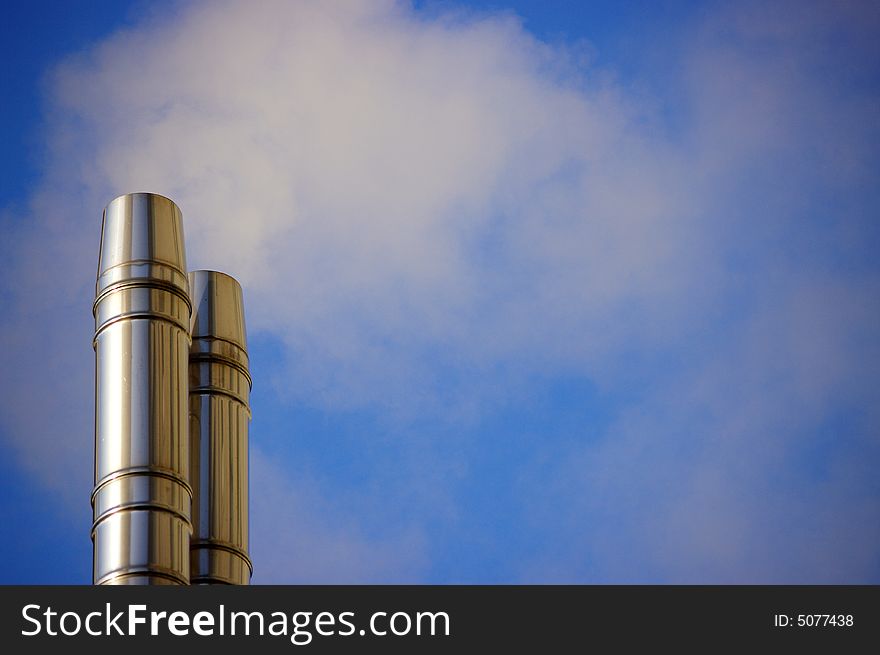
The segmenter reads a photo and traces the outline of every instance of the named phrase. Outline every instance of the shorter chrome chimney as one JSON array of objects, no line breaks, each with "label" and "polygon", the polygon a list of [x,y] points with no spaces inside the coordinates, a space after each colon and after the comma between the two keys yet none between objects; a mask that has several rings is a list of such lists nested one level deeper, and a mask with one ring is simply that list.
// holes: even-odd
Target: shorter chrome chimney
[{"label": "shorter chrome chimney", "polygon": [[190,584],[249,584],[253,568],[248,553],[248,426],[250,418],[249,397],[251,388],[241,287],[235,279],[221,272],[200,270],[190,273],[189,278],[193,308],[189,361],[190,479],[193,489],[193,532],[190,544]]}]

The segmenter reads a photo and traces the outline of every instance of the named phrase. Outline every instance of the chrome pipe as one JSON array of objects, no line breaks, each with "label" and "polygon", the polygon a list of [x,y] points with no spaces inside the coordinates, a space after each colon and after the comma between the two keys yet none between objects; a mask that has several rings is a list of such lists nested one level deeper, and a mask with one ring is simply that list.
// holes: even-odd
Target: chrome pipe
[{"label": "chrome pipe", "polygon": [[186,266],[181,211],[169,198],[149,193],[126,194],[111,201],[104,210],[94,310],[96,330],[93,345],[96,353],[95,486],[91,498],[93,509],[93,580],[95,584],[188,584],[192,491],[189,481],[189,436],[187,421],[187,378],[191,306]]},{"label": "chrome pipe", "polygon": [[190,273],[189,279],[194,307],[191,332],[192,340],[189,359],[190,464],[193,491],[193,533],[190,545],[191,584],[248,584],[252,573],[252,564],[248,554],[248,431],[250,417],[249,396],[252,385],[249,369],[241,287],[235,279],[223,273],[201,270]]}]

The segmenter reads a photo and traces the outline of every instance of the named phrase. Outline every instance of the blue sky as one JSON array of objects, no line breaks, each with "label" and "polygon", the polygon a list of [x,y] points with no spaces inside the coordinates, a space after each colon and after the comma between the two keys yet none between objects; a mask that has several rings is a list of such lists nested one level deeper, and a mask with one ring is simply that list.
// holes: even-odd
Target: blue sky
[{"label": "blue sky", "polygon": [[520,2],[40,3],[7,8],[3,27],[0,183],[3,277],[0,445],[2,583],[88,583],[93,434],[92,296],[102,207],[117,194],[146,189],[170,196],[183,208],[190,268],[221,268],[243,282],[254,382],[251,433],[251,550],[257,583],[533,583],[877,583],[880,579],[880,347],[879,184],[880,10],[861,2]]}]

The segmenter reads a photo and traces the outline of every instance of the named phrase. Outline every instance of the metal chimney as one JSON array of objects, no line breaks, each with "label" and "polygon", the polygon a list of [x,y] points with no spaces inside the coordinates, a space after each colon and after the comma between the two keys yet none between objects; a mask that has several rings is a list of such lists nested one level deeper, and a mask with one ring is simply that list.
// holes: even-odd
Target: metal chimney
[{"label": "metal chimney", "polygon": [[96,354],[95,485],[93,497],[94,584],[189,584],[192,487],[189,482],[189,448],[187,375],[190,340],[191,303],[189,298],[181,212],[171,200],[153,193],[124,194],[110,202],[104,210],[94,311],[96,331],[93,344]]},{"label": "metal chimney", "polygon": [[194,307],[192,319],[192,343],[189,355],[190,467],[193,492],[193,533],[190,545],[191,584],[248,584],[252,573],[252,566],[248,553],[248,425],[250,417],[249,398],[252,383],[249,370],[241,286],[235,279],[221,272],[200,270],[190,273],[189,279]]}]

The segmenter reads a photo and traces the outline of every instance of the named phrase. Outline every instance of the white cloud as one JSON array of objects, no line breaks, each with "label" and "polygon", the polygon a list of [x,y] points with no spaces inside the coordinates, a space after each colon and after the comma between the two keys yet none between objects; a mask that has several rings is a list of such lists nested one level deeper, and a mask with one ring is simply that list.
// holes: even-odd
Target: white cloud
[{"label": "white cloud", "polygon": [[[372,3],[211,3],[196,7],[170,22],[112,38],[90,55],[61,69],[58,76],[59,102],[87,125],[94,166],[87,178],[110,195],[135,188],[160,190],[184,208],[192,266],[224,266],[241,278],[248,292],[251,325],[280,334],[294,354],[291,393],[314,403],[318,387],[331,405],[374,403],[417,386],[425,352],[444,346],[455,356],[482,364],[511,359],[592,359],[639,325],[632,322],[617,336],[607,328],[625,310],[652,317],[689,283],[686,266],[695,251],[681,238],[701,239],[683,162],[632,121],[633,110],[614,88],[580,79],[566,57],[538,43],[509,18],[425,22],[400,5]],[[432,391],[436,382],[428,375],[421,394]]]}]

